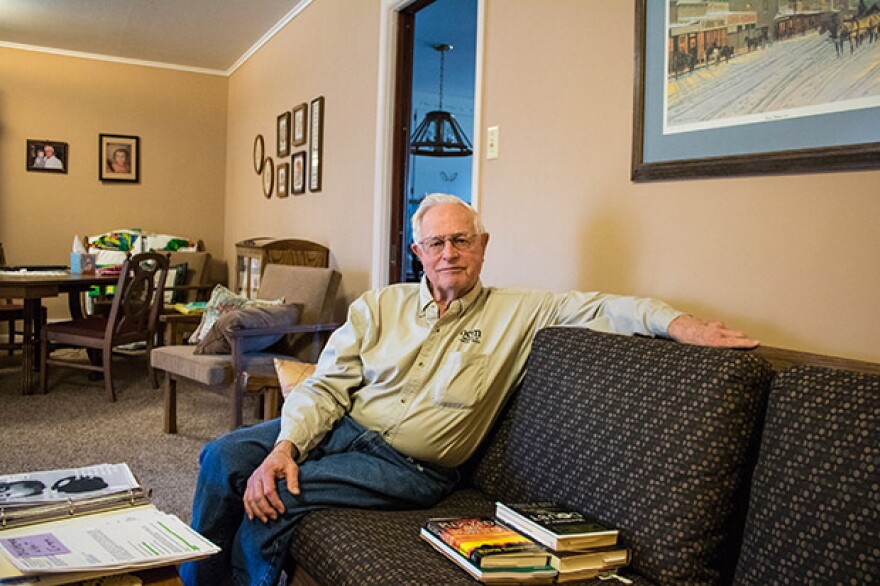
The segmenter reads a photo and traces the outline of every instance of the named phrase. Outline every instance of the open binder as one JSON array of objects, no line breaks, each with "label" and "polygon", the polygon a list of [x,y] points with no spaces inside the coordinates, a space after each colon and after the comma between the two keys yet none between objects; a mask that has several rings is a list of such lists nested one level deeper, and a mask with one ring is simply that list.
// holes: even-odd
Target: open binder
[{"label": "open binder", "polygon": [[103,464],[98,466],[12,475],[0,475],[0,585],[8,583],[49,585],[67,583],[72,580],[117,574],[135,570],[170,565],[210,556],[219,551],[218,547],[197,533],[175,516],[164,513],[151,504],[149,491],[140,486],[126,464]]}]

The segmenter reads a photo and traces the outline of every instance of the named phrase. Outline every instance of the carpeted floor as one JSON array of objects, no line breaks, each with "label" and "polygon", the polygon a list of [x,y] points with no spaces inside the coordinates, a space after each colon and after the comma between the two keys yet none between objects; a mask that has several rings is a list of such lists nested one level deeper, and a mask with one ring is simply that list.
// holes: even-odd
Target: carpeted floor
[{"label": "carpeted floor", "polygon": [[[226,398],[193,384],[182,382],[178,383],[178,435],[163,433],[163,389],[154,389],[147,376],[146,355],[138,355],[114,357],[117,402],[111,403],[106,400],[102,381],[88,381],[88,371],[54,367],[50,372],[49,394],[20,395],[20,356],[0,357],[0,410],[2,437],[0,448],[0,474],[73,467],[103,463],[127,462],[143,486],[152,490],[153,503],[161,510],[178,515],[185,523],[190,521],[191,504],[197,477],[199,451],[206,442],[227,431],[229,405]],[[245,399],[245,424],[254,424],[254,397]]]}]

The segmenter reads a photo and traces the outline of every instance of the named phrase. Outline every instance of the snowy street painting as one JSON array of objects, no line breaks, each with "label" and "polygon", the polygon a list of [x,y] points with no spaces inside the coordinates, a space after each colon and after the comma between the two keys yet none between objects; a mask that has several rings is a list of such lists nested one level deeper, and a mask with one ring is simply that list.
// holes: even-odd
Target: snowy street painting
[{"label": "snowy street painting", "polygon": [[[666,57],[665,134],[850,110],[880,107],[880,5],[843,0],[792,3],[799,11],[793,10],[790,2],[774,1],[767,14],[746,9],[760,3],[720,2],[701,2],[693,0],[667,0],[667,33],[669,50]],[[877,115],[866,111],[865,116]]]}]

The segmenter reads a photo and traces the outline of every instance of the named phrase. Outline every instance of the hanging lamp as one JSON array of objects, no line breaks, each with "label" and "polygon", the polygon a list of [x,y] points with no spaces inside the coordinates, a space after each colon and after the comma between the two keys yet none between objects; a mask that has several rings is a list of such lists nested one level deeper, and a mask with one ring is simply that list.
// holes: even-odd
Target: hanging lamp
[{"label": "hanging lamp", "polygon": [[443,93],[445,62],[445,53],[453,49],[451,44],[439,44],[432,46],[440,55],[439,105],[437,110],[428,112],[423,120],[417,127],[412,136],[410,146],[410,152],[415,155],[438,157],[459,157],[471,155],[473,151],[469,140],[453,115],[443,110]]}]

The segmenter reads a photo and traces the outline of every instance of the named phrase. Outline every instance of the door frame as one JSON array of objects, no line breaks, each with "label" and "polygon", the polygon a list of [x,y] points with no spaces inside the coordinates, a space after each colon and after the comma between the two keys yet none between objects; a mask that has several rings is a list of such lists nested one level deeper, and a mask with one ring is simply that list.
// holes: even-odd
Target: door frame
[{"label": "door frame", "polygon": [[[403,172],[403,167],[396,165],[396,157],[402,157],[404,151],[396,152],[395,138],[401,139],[401,131],[408,131],[410,121],[407,116],[398,121],[398,86],[399,82],[397,73],[400,13],[408,7],[423,0],[382,0],[380,24],[378,67],[379,74],[377,103],[376,148],[371,276],[371,288],[379,288],[391,283],[392,214],[395,209],[395,180],[400,181],[400,177],[394,174]],[[485,0],[477,0],[477,23],[475,57],[473,159],[471,202],[475,209],[480,209],[480,195],[479,186],[481,182],[482,106],[485,6]],[[404,138],[408,143],[408,134]]]}]

